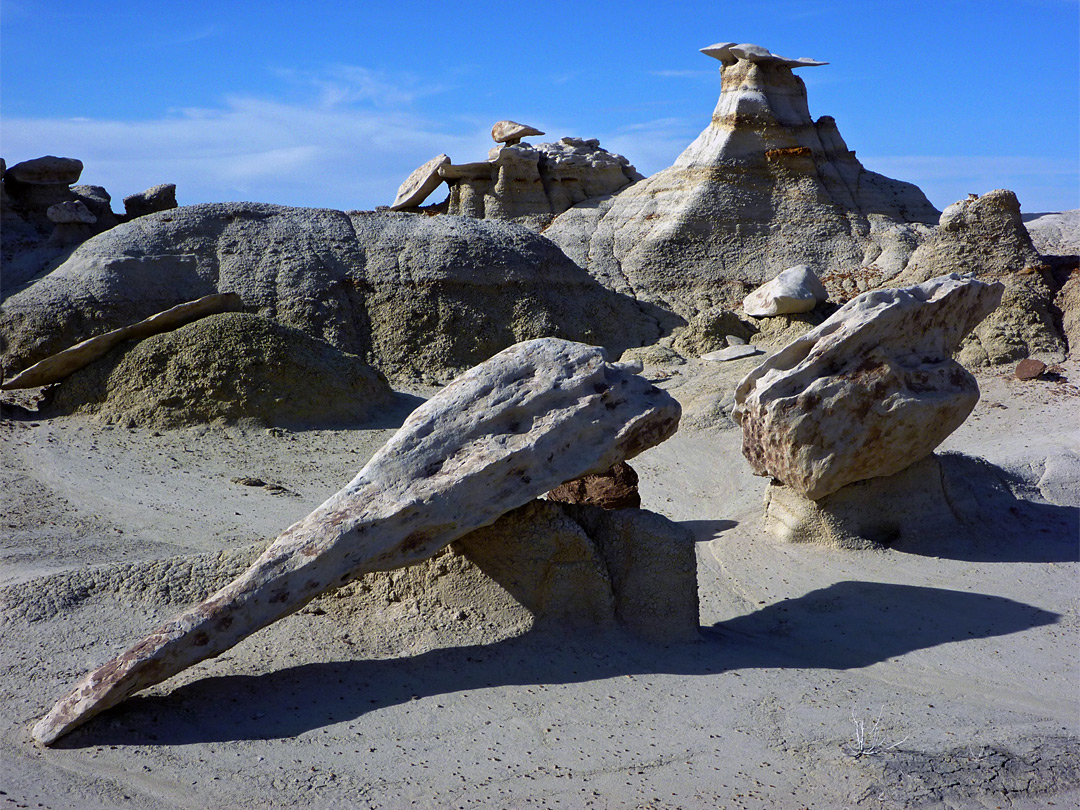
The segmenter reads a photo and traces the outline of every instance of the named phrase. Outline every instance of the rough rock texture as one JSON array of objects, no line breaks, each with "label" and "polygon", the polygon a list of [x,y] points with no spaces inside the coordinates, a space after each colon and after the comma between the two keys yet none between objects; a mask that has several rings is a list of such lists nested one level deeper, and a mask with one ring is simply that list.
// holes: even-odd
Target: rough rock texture
[{"label": "rough rock texture", "polygon": [[524,137],[545,135],[545,133],[531,126],[522,124],[509,120],[505,120],[494,123],[491,132],[492,139],[498,143],[515,144]]},{"label": "rough rock texture", "polygon": [[641,500],[638,488],[638,476],[630,465],[622,461],[609,470],[569,481],[550,491],[547,495],[549,501],[573,504],[585,504],[606,509],[640,508]]},{"label": "rough rock texture", "polygon": [[488,161],[439,168],[440,175],[450,184],[449,213],[480,218],[513,220],[534,228],[546,226],[553,216],[582,201],[611,194],[642,178],[625,157],[603,150],[596,139],[583,139],[566,137],[556,143],[514,144],[491,150]]},{"label": "rough rock texture", "polygon": [[389,208],[394,211],[406,208],[418,206],[444,181],[438,171],[441,166],[451,163],[450,158],[444,154],[440,154],[414,170],[398,189],[394,202]]},{"label": "rough rock texture", "polygon": [[91,213],[85,204],[77,200],[54,204],[47,209],[46,214],[49,220],[57,224],[74,223],[94,224],[98,218]]},{"label": "rough rock texture", "polygon": [[5,380],[0,387],[6,390],[42,386],[57,382],[79,369],[104,356],[114,347],[125,341],[142,339],[161,332],[173,329],[206,315],[240,308],[242,302],[236,294],[227,293],[208,296],[177,306],[139,322],[89,339],[42,360],[9,380]]},{"label": "rough rock texture", "polygon": [[[491,525],[470,532],[428,560],[401,569],[368,573],[313,600],[304,612],[327,613],[349,630],[352,638],[370,648],[381,625],[394,625],[392,632],[406,650],[444,646],[449,638],[472,644],[533,631],[610,633],[619,626],[649,641],[664,643],[697,640],[699,628],[695,554],[692,535],[683,527],[655,513],[639,510],[613,512],[593,507],[575,507],[534,500],[503,515]],[[110,597],[130,606],[178,610],[201,601],[243,573],[264,549],[261,543],[221,551],[149,561],[80,568],[0,589],[0,603],[6,618],[32,622],[45,620],[95,598]],[[402,648],[378,651],[401,654]]]},{"label": "rough rock texture", "polygon": [[245,307],[358,355],[390,376],[443,380],[518,341],[544,336],[557,336],[605,346],[617,354],[625,348],[654,342],[662,330],[650,308],[604,288],[545,239],[520,226],[458,217],[387,213],[355,213],[243,203],[196,205],[142,217],[108,231],[79,246],[64,264],[6,300],[0,316],[0,336],[4,337],[3,365],[13,372],[86,338],[145,318],[171,306],[217,292],[240,293]]},{"label": "rough rock texture", "polygon": [[606,469],[668,438],[677,428],[680,407],[668,395],[620,367],[608,364],[601,349],[547,338],[516,345],[467,372],[414,411],[400,429],[347,486],[277,538],[246,572],[203,602],[158,628],[155,632],[85,678],[34,727],[34,739],[46,745],[136,691],[163,680],[197,662],[218,655],[262,627],[296,611],[318,595],[369,572],[397,568],[429,558],[450,543],[565,481]]},{"label": "rough rock texture", "polygon": [[255,315],[239,313],[213,314],[169,332],[120,345],[101,360],[73,374],[60,387],[52,406],[55,411],[92,413],[103,422],[160,429],[225,420],[253,419],[268,425],[329,425],[356,424],[389,404],[393,394],[384,378],[358,358],[296,330]]},{"label": "rough rock texture", "polygon": [[811,311],[819,303],[827,300],[828,295],[823,285],[811,268],[806,265],[796,265],[780,272],[777,276],[746,297],[743,302],[743,309],[746,314],[753,317],[765,317]]},{"label": "rough rock texture", "polygon": [[740,318],[736,313],[718,306],[710,308],[691,317],[685,327],[676,330],[673,334],[672,348],[687,356],[697,356],[726,347],[731,344],[732,337],[745,343],[758,331],[754,325]]},{"label": "rough rock texture", "polygon": [[1029,356],[1049,362],[1060,362],[1065,357],[1066,343],[1058,324],[1058,315],[1051,286],[1041,273],[999,276],[1004,289],[1000,306],[975,328],[958,353],[958,359],[967,366],[994,365],[1012,363]]},{"label": "rough rock texture", "polygon": [[166,183],[156,185],[136,194],[125,197],[123,201],[127,218],[132,219],[154,213],[177,208],[175,184]]},{"label": "rough rock texture", "polygon": [[928,454],[965,420],[980,397],[975,378],[951,357],[964,336],[999,303],[1003,287],[950,275],[912,287],[867,293],[849,302],[823,323],[772,356],[739,383],[733,417],[743,428],[743,452],[757,475],[771,475],[805,497],[817,500],[852,482],[896,473]]},{"label": "rough rock texture", "polygon": [[734,309],[750,289],[766,281],[780,269],[805,262],[826,273],[873,265],[879,280],[898,273],[918,241],[938,220],[938,213],[918,188],[865,170],[845,144],[832,118],[810,119],[804,83],[792,73],[792,68],[813,63],[779,58],[759,48],[723,44],[712,54],[723,62],[721,95],[710,124],[670,167],[617,193],[612,199],[568,209],[544,233],[609,287],[670,307],[684,318],[718,304]]},{"label": "rough rock texture", "polygon": [[1080,349],[1080,272],[1074,271],[1059,291],[1055,299],[1055,303],[1062,315],[1062,322],[1064,335],[1067,341],[1069,355],[1075,357]]},{"label": "rough rock texture", "polygon": [[1019,203],[1013,191],[999,189],[980,196],[972,195],[947,207],[941,214],[938,227],[932,236],[914,251],[898,283],[918,283],[938,275],[943,271],[990,276],[1018,273],[1026,268],[1038,267],[1043,263],[1022,221]]},{"label": "rough rock texture", "polygon": [[918,283],[945,272],[965,273],[986,281],[1001,281],[1005,289],[1000,307],[976,329],[961,351],[960,360],[968,366],[1011,363],[1033,354],[1053,363],[1064,359],[1065,343],[1053,311],[1054,283],[1047,273],[1044,259],[1036,249],[1022,220],[1019,203],[1013,191],[995,190],[981,196],[972,195],[945,208],[934,234],[916,249],[903,273],[896,280],[897,285]]}]

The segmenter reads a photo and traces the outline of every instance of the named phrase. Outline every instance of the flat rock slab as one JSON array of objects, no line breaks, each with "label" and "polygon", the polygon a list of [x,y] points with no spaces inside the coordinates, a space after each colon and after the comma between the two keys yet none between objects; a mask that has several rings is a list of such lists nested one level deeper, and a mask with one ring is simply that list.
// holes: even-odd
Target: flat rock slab
[{"label": "flat rock slab", "polygon": [[756,355],[762,353],[762,350],[751,344],[738,344],[702,355],[700,359],[715,362],[725,362],[733,360]]},{"label": "flat rock slab", "polygon": [[77,159],[52,156],[45,156],[38,158],[21,162],[10,167],[4,173],[4,180],[14,180],[21,183],[36,185],[63,185],[68,186],[77,182],[83,169],[83,163]]},{"label": "flat rock slab", "polygon": [[399,188],[394,203],[390,206],[391,210],[399,210],[420,205],[444,181],[439,172],[440,167],[451,164],[450,158],[445,154],[440,154],[414,170]]},{"label": "flat rock slab", "polygon": [[300,609],[313,598],[369,572],[399,568],[427,559],[456,539],[569,480],[605,470],[665,440],[676,431],[681,409],[673,398],[623,366],[608,364],[602,348],[548,338],[516,344],[462,375],[411,414],[399,430],[347,486],[277,538],[245,573],[198,605],[160,626],[150,635],[87,676],[32,729],[35,740],[46,745],[135,692],[162,681],[197,662],[220,654],[256,631]]},{"label": "flat rock slab", "polygon": [[872,291],[850,301],[823,323],[773,355],[743,379],[736,390],[733,418],[743,427],[743,453],[756,474],[772,476],[811,500],[821,498],[852,482],[896,473],[931,452],[966,419],[980,397],[976,379],[952,358],[962,339],[1001,302],[1002,284],[987,284],[953,274],[910,287]]},{"label": "flat rock slab", "polygon": [[509,120],[505,120],[497,122],[493,125],[491,133],[493,140],[498,143],[515,143],[524,137],[539,136],[546,133],[531,126],[522,124]]}]

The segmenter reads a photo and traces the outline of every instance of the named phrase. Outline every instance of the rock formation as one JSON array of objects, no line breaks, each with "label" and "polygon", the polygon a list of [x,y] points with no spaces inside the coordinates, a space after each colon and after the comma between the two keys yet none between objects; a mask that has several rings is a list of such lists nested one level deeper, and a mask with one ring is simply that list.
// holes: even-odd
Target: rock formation
[{"label": "rock formation", "polygon": [[553,335],[604,346],[615,352],[654,341],[661,331],[656,318],[639,303],[605,289],[546,240],[527,229],[511,224],[448,216],[428,217],[394,213],[354,213],[242,203],[187,206],[127,222],[80,245],[64,264],[7,300],[0,316],[4,366],[11,373],[89,337],[141,320],[174,305],[219,292],[237,292],[248,308],[361,357],[391,377],[442,380],[521,340]]},{"label": "rock formation", "polygon": [[566,137],[555,143],[528,144],[512,143],[491,150],[488,161],[458,165],[442,165],[438,172],[450,184],[449,213],[481,218],[514,220],[533,227],[546,225],[553,216],[582,201],[611,194],[642,178],[625,157],[603,150],[596,139],[586,140]]},{"label": "rock formation", "polygon": [[854,481],[894,474],[932,452],[969,414],[980,396],[975,378],[952,358],[962,339],[999,303],[1003,287],[950,275],[911,287],[866,293],[847,303],[826,321],[766,360],[738,384],[733,417],[743,429],[743,452],[757,475],[770,475],[804,497],[817,500]]},{"label": "rock formation", "polygon": [[591,505],[606,509],[640,508],[641,500],[638,488],[638,476],[631,466],[623,461],[603,473],[591,474],[575,480],[569,481],[550,491],[547,495],[548,500],[562,503]]},{"label": "rock formation", "polygon": [[229,293],[208,296],[174,307],[135,324],[123,327],[87,340],[40,361],[9,380],[5,380],[0,387],[5,390],[36,387],[58,382],[79,369],[106,355],[110,350],[126,341],[143,339],[161,332],[171,330],[209,314],[238,309],[242,303],[238,295]]},{"label": "rock formation", "polygon": [[439,168],[450,163],[450,158],[444,154],[440,154],[425,163],[412,172],[399,188],[393,204],[390,206],[390,210],[395,211],[418,206],[443,182],[443,178],[439,175]]},{"label": "rock formation", "polygon": [[177,208],[175,184],[166,183],[156,185],[147,189],[142,192],[125,197],[123,201],[127,218],[132,219],[150,214]]},{"label": "rock formation", "polygon": [[722,62],[722,91],[710,124],[670,167],[596,205],[574,207],[560,215],[543,233],[607,286],[672,309],[684,318],[719,304],[734,310],[746,294],[785,267],[806,263],[818,269],[828,288],[830,273],[865,268],[876,284],[898,273],[918,242],[938,220],[938,213],[917,187],[866,171],[843,141],[832,118],[810,119],[804,83],[791,70],[823,63],[782,58],[756,46],[721,43],[703,51]]},{"label": "rock formation", "polygon": [[161,429],[223,421],[253,420],[265,425],[320,427],[357,424],[391,404],[393,394],[385,379],[359,358],[296,330],[250,313],[213,314],[167,332],[116,347],[102,359],[73,374],[61,384],[48,411],[52,413],[87,413],[106,423]]},{"label": "rock formation", "polygon": [[747,315],[755,317],[766,317],[778,315],[807,312],[813,309],[819,303],[827,300],[828,294],[813,270],[806,265],[797,265],[783,271],[745,298],[743,302],[743,309]]},{"label": "rock formation", "polygon": [[1005,288],[1001,304],[996,311],[976,328],[960,354],[960,360],[969,366],[1015,362],[1032,354],[1056,363],[1065,357],[1065,341],[1055,321],[1053,300],[1058,285],[1036,249],[1022,220],[1019,201],[1011,190],[995,190],[981,196],[972,195],[947,207],[941,216],[939,226],[930,237],[915,250],[906,268],[896,281],[903,284],[917,283],[941,272],[941,268],[969,274],[986,281],[1000,281]]},{"label": "rock formation", "polygon": [[[83,162],[72,158],[45,156],[13,165],[9,168],[0,159],[0,262],[4,267],[0,279],[0,296],[5,297],[18,287],[64,259],[76,245],[114,226],[128,215],[118,217],[110,208],[111,197],[101,186],[75,185],[83,170]],[[175,207],[175,186],[156,186],[142,195],[154,194],[154,200],[144,204],[158,207]]]},{"label": "rock formation", "polygon": [[159,627],[155,632],[85,678],[33,728],[34,739],[48,745],[78,725],[143,688],[162,681],[194,663],[219,654],[263,627],[296,611],[318,595],[370,571],[387,570],[425,560],[450,543],[563,482],[606,469],[666,439],[676,430],[680,407],[668,395],[623,368],[606,363],[603,350],[548,338],[514,346],[466,373],[421,406],[345,488],[276,539],[246,572],[203,602]]},{"label": "rock formation", "polygon": [[509,120],[505,120],[494,123],[491,132],[492,139],[497,143],[508,145],[514,145],[518,143],[525,137],[545,135],[545,133],[531,126],[522,124]]}]

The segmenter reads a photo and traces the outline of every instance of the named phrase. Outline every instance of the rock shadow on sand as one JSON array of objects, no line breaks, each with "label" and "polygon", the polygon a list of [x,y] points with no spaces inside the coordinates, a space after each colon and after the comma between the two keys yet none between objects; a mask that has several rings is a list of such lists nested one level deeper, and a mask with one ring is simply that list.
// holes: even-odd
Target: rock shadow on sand
[{"label": "rock shadow on sand", "polygon": [[856,669],[937,645],[1003,636],[1059,622],[1060,615],[998,596],[895,584],[846,580],[703,629],[701,642],[665,646],[645,644],[622,634],[537,631],[493,644],[444,648],[400,659],[319,661],[260,674],[206,677],[161,696],[136,696],[62,739],[56,747],[77,749],[102,745],[164,745],[290,738],[334,724],[353,721],[373,711],[425,698],[485,688],[583,683],[629,675],[673,674],[703,676],[744,669]]}]

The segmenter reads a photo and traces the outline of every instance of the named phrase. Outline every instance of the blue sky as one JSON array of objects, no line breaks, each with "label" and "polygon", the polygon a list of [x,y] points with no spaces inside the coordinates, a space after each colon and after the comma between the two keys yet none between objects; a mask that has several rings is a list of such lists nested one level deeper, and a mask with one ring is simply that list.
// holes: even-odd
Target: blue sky
[{"label": "blue sky", "polygon": [[1003,187],[1016,190],[1025,212],[1080,208],[1080,4],[1075,0],[797,0],[753,3],[699,2],[480,3],[476,2],[170,2],[1,0],[0,7],[0,153],[9,164],[45,154],[79,157],[86,164],[81,182],[106,186],[120,211],[122,197],[160,182],[176,182],[180,204],[241,199],[347,209],[389,204],[409,171],[442,151],[458,164],[486,158],[492,123],[508,118],[539,127],[550,141],[566,135],[599,138],[602,146],[625,155],[646,175],[665,168],[707,124],[721,87],[717,63],[697,50],[718,41],[752,42],[788,57],[809,56],[832,64],[798,71],[808,86],[811,115],[834,115],[842,135],[867,168],[920,185],[939,209],[966,195]]}]

